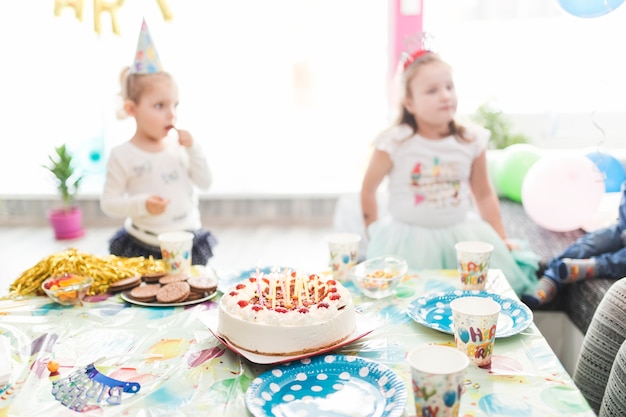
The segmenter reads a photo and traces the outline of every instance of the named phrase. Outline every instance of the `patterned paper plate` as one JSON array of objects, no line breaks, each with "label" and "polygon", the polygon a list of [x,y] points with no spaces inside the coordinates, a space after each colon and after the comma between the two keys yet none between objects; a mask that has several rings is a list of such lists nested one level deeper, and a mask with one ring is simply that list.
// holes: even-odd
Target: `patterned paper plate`
[{"label": "patterned paper plate", "polygon": [[265,372],[253,380],[246,392],[246,405],[254,417],[303,416],[319,416],[336,417],[352,415],[367,417],[397,417],[404,414],[407,397],[405,385],[399,376],[385,365],[366,359],[354,356],[334,355],[330,354],[304,359],[274,368]]},{"label": "patterned paper plate", "polygon": [[409,305],[407,313],[412,319],[423,325],[445,333],[453,334],[452,313],[450,307],[450,302],[457,298],[465,296],[489,297],[501,305],[501,309],[497,325],[496,337],[500,338],[514,335],[526,329],[533,321],[533,313],[526,305],[514,299],[483,291],[470,291],[456,290],[454,291],[433,293],[416,299]]}]

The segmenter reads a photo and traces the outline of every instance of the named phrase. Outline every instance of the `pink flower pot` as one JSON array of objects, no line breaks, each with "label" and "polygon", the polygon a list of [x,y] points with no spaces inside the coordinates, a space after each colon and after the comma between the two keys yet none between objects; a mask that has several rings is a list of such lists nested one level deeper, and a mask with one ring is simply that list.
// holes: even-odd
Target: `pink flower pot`
[{"label": "pink flower pot", "polygon": [[84,230],[82,226],[82,210],[78,207],[72,207],[69,209],[53,209],[48,212],[48,218],[54,230],[56,240],[66,240],[78,238],[84,235]]}]

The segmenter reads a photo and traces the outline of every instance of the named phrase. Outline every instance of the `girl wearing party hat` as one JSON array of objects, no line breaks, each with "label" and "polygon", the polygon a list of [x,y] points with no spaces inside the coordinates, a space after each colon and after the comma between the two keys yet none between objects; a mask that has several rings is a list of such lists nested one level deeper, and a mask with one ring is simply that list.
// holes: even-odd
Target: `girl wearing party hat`
[{"label": "girl wearing party hat", "polygon": [[133,117],[136,122],[136,131],[128,141],[113,148],[108,159],[106,178],[100,204],[104,213],[112,217],[126,218],[123,227],[116,232],[109,243],[110,254],[126,257],[151,256],[157,259],[162,258],[158,238],[159,233],[176,231],[190,231],[194,233],[192,264],[205,265],[212,254],[212,249],[217,242],[209,230],[202,229],[197,189],[208,189],[212,179],[206,158],[199,144],[189,132],[176,126],[176,111],[179,100],[177,86],[171,75],[164,71],[144,19],[142,23],[134,64],[121,73],[121,94],[123,101],[123,115]]},{"label": "girl wearing party hat", "polygon": [[[369,234],[367,258],[391,254],[402,256],[412,269],[457,269],[455,244],[460,241],[483,241],[491,243],[494,247],[490,263],[491,268],[501,269],[517,294],[521,294],[537,281],[538,256],[520,251],[512,252],[501,219],[498,199],[487,173],[486,151],[490,132],[481,127],[461,124],[456,118],[457,96],[450,66],[436,53],[421,44],[413,53],[404,56],[399,68],[400,92],[400,114],[395,124],[378,136],[361,188],[361,203],[364,222]],[[388,210],[391,218],[378,218],[377,190],[386,177],[389,193]]]}]

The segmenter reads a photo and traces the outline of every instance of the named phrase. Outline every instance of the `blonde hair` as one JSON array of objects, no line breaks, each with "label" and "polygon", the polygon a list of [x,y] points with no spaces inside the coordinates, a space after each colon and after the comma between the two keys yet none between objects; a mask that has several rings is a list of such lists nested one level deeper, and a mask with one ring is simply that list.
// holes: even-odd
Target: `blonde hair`
[{"label": "blonde hair", "polygon": [[[418,132],[418,125],[414,115],[407,110],[404,104],[404,98],[409,97],[411,93],[410,88],[410,82],[416,75],[421,67],[427,64],[435,62],[439,62],[447,64],[443,61],[439,55],[433,52],[428,52],[418,57],[414,60],[399,74],[400,87],[399,96],[399,113],[395,123],[397,125],[405,124],[411,127],[414,133]],[[449,124],[449,133],[459,140],[467,142],[474,140],[469,134],[465,126],[453,119]]]},{"label": "blonde hair", "polygon": [[117,118],[122,119],[128,117],[123,105],[124,101],[130,100],[138,104],[142,95],[152,87],[152,82],[158,78],[172,79],[171,75],[166,72],[161,72],[150,74],[136,74],[130,72],[130,67],[126,67],[122,69],[119,77],[120,87],[119,95],[121,99],[121,105],[117,113]]}]

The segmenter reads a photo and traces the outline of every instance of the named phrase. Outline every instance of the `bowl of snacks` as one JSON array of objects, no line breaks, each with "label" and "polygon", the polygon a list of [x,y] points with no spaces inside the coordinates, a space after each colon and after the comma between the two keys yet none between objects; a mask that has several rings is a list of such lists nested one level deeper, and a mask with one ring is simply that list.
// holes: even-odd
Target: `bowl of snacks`
[{"label": "bowl of snacks", "polygon": [[58,303],[64,305],[81,305],[84,298],[94,281],[92,277],[82,275],[73,273],[66,273],[64,274],[47,278],[42,284],[42,288],[49,298]]},{"label": "bowl of snacks", "polygon": [[402,258],[394,256],[381,256],[364,261],[351,268],[350,273],[351,280],[360,291],[368,297],[376,299],[384,298],[392,295],[394,290],[398,285],[408,270],[407,262]]}]

